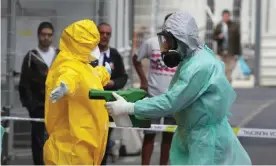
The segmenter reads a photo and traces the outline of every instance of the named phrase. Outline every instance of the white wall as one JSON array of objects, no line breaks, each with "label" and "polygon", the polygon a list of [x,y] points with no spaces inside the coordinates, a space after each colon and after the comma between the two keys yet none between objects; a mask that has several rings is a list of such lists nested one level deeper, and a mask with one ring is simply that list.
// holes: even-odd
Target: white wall
[{"label": "white wall", "polygon": [[[185,10],[186,11],[190,12],[195,18],[199,26],[200,27],[205,26],[205,14],[204,9],[206,2],[206,0],[192,0],[194,1],[186,0],[169,0],[171,1],[164,0],[154,0],[150,1],[146,0],[135,1],[135,20],[136,24],[151,26],[150,24],[154,21],[151,19],[156,19],[157,25],[157,27],[162,25],[163,23],[164,18],[167,14],[172,12]],[[155,10],[153,10],[152,5],[154,1],[155,1],[156,14],[155,17],[152,17],[152,11],[154,12]]]},{"label": "white wall", "polygon": [[[41,21],[49,21],[51,20],[43,17],[31,17],[33,18],[22,17],[18,16],[20,17],[17,17],[16,25],[17,23],[16,29],[17,33],[16,34],[16,46],[17,44],[16,50],[15,67],[15,71],[20,72],[21,70],[22,61],[24,57],[28,50],[35,48],[37,45],[37,28]],[[7,19],[2,17],[1,20],[1,68],[1,72],[4,73],[6,72],[6,61],[7,41]]]},{"label": "white wall", "polygon": [[[79,3],[70,1],[70,3],[64,3],[62,7],[62,8],[57,9],[56,31],[56,35],[59,39],[60,34],[62,33],[63,29],[72,23],[79,20],[84,19],[93,19],[94,14],[93,7],[94,3],[92,0],[91,2]],[[74,10],[74,12],[71,11]]]},{"label": "white wall", "polygon": [[[28,50],[37,47],[37,38],[36,34],[37,28],[40,22],[45,21],[51,21],[54,25],[55,31],[54,42],[54,46],[58,47],[59,40],[62,30],[72,23],[78,20],[84,19],[88,19],[97,20],[98,16],[96,6],[98,0],[81,0],[77,1],[67,0],[19,0],[22,8],[29,12],[32,12],[33,16],[23,16],[17,17],[17,54],[15,67],[16,71],[20,72],[22,62],[24,55]],[[113,31],[113,35],[111,41],[111,46],[116,47],[121,50],[129,49],[129,28],[128,9],[128,0],[114,0],[110,1],[108,0],[106,4],[109,7],[105,8],[109,11],[108,15],[104,16],[109,20],[106,22],[111,24]],[[1,44],[4,49],[1,49],[1,70],[6,68],[4,63],[6,54],[6,36],[2,35],[2,44]],[[56,12],[54,14],[37,17],[36,15],[39,15],[40,11],[47,11],[51,10]],[[28,31],[32,34],[25,36],[20,35],[20,30]],[[5,22],[6,18],[3,16],[1,20],[2,26],[7,24]],[[6,34],[6,26],[1,30],[1,34]],[[126,65],[128,65],[128,60],[125,61]],[[116,4],[118,8],[115,8]]]},{"label": "white wall", "polygon": [[[54,41],[53,45],[58,47],[59,40],[62,30],[67,26],[73,22],[82,19],[88,18],[92,19],[94,15],[94,11],[92,10],[94,6],[94,1],[83,1],[83,3],[78,3],[75,1],[68,1],[64,4],[64,0],[56,0],[55,2],[51,0],[46,1],[40,0],[39,2],[34,0],[19,0],[20,3],[23,9],[26,9],[26,12],[32,13],[32,16],[18,16],[17,14],[16,29],[16,48],[15,69],[18,72],[20,72],[23,58],[27,51],[36,47],[37,47],[37,28],[41,21],[49,21],[54,24],[55,32]],[[4,47],[1,51],[1,57],[2,62],[1,65],[2,73],[5,73],[6,41],[6,17],[1,17],[2,28],[1,32],[2,34],[2,41],[1,45]],[[41,11],[50,11],[48,10],[56,11],[56,13],[52,15],[47,14],[44,16],[39,16]],[[72,12],[73,8],[76,11]]]},{"label": "white wall", "polygon": [[271,7],[270,12],[271,10],[270,18],[269,23],[270,21],[270,30],[274,32],[272,33],[275,33],[276,29],[275,14],[276,16],[276,1],[275,0],[271,0]]},{"label": "white wall", "polygon": [[[148,28],[149,32],[151,32],[151,29],[155,27],[159,28],[163,25],[164,17],[168,14],[172,12],[178,11],[182,11],[184,10],[190,12],[195,18],[197,22],[200,29],[204,29],[206,21],[206,16],[204,11],[205,3],[206,5],[206,0],[192,0],[194,1],[186,0],[149,0],[138,0],[140,1],[135,1],[135,20],[136,30],[139,30],[140,27],[144,26]],[[200,35],[203,40],[204,32],[204,31],[201,31]],[[157,33],[155,32],[150,35],[154,35]]]},{"label": "white wall", "polygon": [[[16,59],[16,70],[20,70],[22,57],[26,50],[36,47],[37,40],[36,35],[36,30],[39,22],[49,20],[53,21],[56,31],[54,45],[58,46],[59,37],[64,28],[73,22],[78,20],[88,18],[96,20],[97,16],[98,16],[96,7],[99,1],[105,1],[105,5],[106,15],[103,16],[108,23],[110,23],[113,29],[113,33],[111,41],[111,45],[123,51],[129,47],[129,34],[130,28],[128,7],[129,0],[81,0],[77,1],[67,0],[19,0],[22,7],[30,11],[34,9],[37,13],[44,10],[52,10],[56,12],[51,15],[36,16],[34,11],[34,17],[18,17],[18,19],[22,18],[22,20],[26,19],[26,21],[18,21],[17,30],[25,29],[33,31],[33,36],[24,37],[28,43],[17,43],[17,52],[20,57]],[[137,1],[135,0],[135,24],[141,26],[146,26],[150,29],[154,26],[158,26],[162,25],[165,15],[171,12],[182,10],[185,10],[191,13],[195,18],[198,24],[199,28],[204,28],[206,23],[205,8],[207,0],[169,0],[141,0]],[[254,43],[255,25],[255,0],[242,0],[241,21],[242,43]],[[214,14],[217,22],[221,19],[221,13],[223,9],[228,9],[232,12],[233,4],[233,0],[215,0],[215,10]],[[274,16],[276,13],[276,0],[270,0],[270,6],[269,10],[270,14],[269,21],[269,33],[276,33],[276,23],[274,20]],[[262,30],[263,34],[266,33],[266,4],[269,0],[262,0]],[[6,37],[2,35],[2,45],[3,49],[1,49],[2,58],[1,68],[4,69],[3,63],[5,56],[5,48]],[[5,27],[6,23],[3,23],[1,33],[5,34]],[[129,65],[129,59],[125,57],[125,63]],[[204,31],[202,31],[200,35],[202,40],[204,35]],[[248,4],[252,1],[252,7]],[[125,56],[130,55],[126,53]],[[252,9],[251,13],[248,12]],[[251,25],[249,24],[251,19]]]},{"label": "white wall", "polygon": [[[207,5],[207,0],[169,0],[171,1],[163,0],[155,0],[160,6],[158,7],[159,11],[156,17],[158,24],[161,25],[163,21],[164,17],[167,13],[175,11],[184,10],[190,12],[195,18],[198,24],[199,28],[205,27],[206,21],[205,9],[205,5]],[[255,37],[255,0],[242,0],[241,19],[241,25],[242,43],[254,43]],[[276,23],[273,16],[276,15],[276,0],[270,0],[269,8],[267,10],[267,3],[269,0],[262,0],[262,30],[263,34],[268,33],[276,33]],[[140,25],[145,25],[151,28],[152,16],[151,18],[152,4],[153,1],[141,0],[142,1],[137,1],[136,6],[136,24],[142,26]],[[221,19],[222,10],[227,9],[233,11],[233,0],[215,0],[215,8],[214,15],[217,24]],[[267,11],[269,11],[269,31],[266,33]],[[201,38],[205,35],[200,34]],[[252,5],[249,5],[251,1]]]},{"label": "white wall", "polygon": [[85,19],[91,19],[95,20],[95,7],[96,1],[94,0],[89,0],[91,1],[85,0],[78,1],[58,0],[39,0],[39,2],[36,0],[20,0],[20,1],[22,8],[29,10],[33,10],[31,9],[37,10],[41,9],[42,10],[52,10],[56,11],[56,15],[54,15],[51,17],[54,21],[55,35],[56,42],[55,40],[55,45],[58,46],[59,37],[60,37],[62,30],[72,23],[78,20]]}]

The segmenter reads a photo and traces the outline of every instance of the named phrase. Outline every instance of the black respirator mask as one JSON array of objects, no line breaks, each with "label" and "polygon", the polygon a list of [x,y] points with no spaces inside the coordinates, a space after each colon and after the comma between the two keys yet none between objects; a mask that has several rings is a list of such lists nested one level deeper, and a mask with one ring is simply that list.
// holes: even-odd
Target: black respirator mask
[{"label": "black respirator mask", "polygon": [[182,59],[180,54],[177,50],[177,46],[178,47],[176,38],[169,32],[165,31],[161,31],[163,32],[158,33],[158,38],[161,54],[161,56],[163,60],[165,65],[170,68],[176,67],[180,63]]}]

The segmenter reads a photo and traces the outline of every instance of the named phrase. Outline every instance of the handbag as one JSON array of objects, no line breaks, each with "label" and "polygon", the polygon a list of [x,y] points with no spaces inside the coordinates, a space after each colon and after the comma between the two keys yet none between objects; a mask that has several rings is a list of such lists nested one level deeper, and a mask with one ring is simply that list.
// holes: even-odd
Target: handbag
[{"label": "handbag", "polygon": [[249,67],[241,55],[239,58],[239,60],[240,66],[243,74],[246,76],[250,76],[251,72],[250,68]]}]

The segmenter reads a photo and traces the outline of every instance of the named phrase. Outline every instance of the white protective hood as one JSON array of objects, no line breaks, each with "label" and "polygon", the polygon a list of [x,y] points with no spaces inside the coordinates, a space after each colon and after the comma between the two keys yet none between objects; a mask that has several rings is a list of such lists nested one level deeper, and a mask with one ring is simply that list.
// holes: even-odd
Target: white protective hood
[{"label": "white protective hood", "polygon": [[[194,17],[187,12],[175,12],[170,16],[164,24],[163,29],[169,32],[177,39],[181,42],[188,46],[188,50],[185,51],[191,52],[195,51],[200,45],[198,27],[194,18]],[[180,46],[181,48],[181,43]]]}]

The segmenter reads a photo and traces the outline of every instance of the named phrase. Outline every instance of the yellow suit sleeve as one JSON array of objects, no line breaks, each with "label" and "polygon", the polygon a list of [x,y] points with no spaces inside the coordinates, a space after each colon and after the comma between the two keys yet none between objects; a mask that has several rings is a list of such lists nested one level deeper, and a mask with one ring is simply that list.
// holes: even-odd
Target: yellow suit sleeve
[{"label": "yellow suit sleeve", "polygon": [[103,87],[107,85],[110,80],[110,75],[104,66],[98,66],[94,68],[98,73],[98,77],[99,76]]},{"label": "yellow suit sleeve", "polygon": [[61,81],[62,82],[65,83],[68,89],[68,91],[67,95],[71,96],[75,94],[76,91],[79,86],[79,77],[78,73],[74,70],[67,67],[61,67],[58,72],[58,75],[55,84],[56,87],[60,86]]}]

